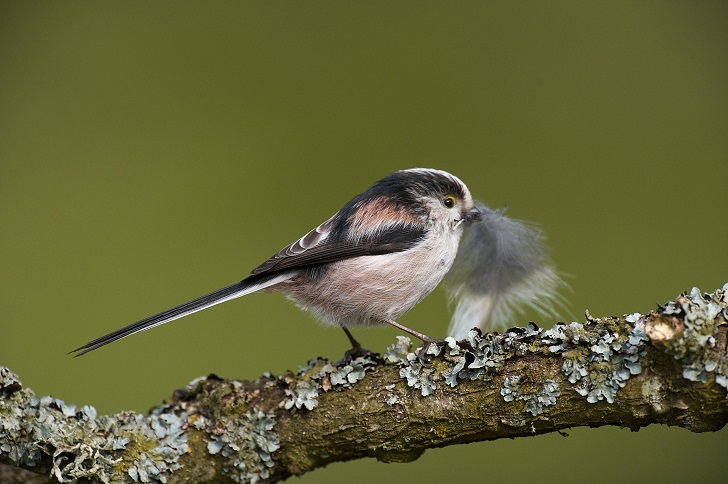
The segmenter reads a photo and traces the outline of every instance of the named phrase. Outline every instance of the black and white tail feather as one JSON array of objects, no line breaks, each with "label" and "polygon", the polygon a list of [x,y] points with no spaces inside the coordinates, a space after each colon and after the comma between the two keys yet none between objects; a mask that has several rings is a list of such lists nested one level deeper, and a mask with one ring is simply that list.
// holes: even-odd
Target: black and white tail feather
[{"label": "black and white tail feather", "polygon": [[253,278],[252,277],[215,291],[136,322],[111,333],[107,334],[71,351],[76,357],[83,355],[100,347],[139,332],[144,331],[233,299],[238,298],[284,281],[292,277],[294,273],[289,272],[277,275],[275,277]]},{"label": "black and white tail feather", "polygon": [[526,309],[533,309],[543,316],[558,316],[558,309],[564,307],[564,299],[558,292],[566,285],[555,269],[551,266],[542,231],[535,225],[505,217],[504,210],[492,210],[476,200],[476,205],[482,214],[480,220],[473,222],[461,241],[457,256],[450,271],[444,281],[451,300],[456,302],[455,310],[447,333],[459,340],[465,338],[470,330],[477,327],[484,331],[504,329],[506,325],[514,323],[514,317],[524,313]]}]

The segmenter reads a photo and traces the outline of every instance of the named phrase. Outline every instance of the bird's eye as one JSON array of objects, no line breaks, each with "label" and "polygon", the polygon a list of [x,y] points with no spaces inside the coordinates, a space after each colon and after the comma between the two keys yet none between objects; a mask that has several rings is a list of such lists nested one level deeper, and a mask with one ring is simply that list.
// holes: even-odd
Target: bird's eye
[{"label": "bird's eye", "polygon": [[442,201],[442,202],[445,207],[450,208],[454,207],[456,203],[455,198],[451,196],[446,196]]}]

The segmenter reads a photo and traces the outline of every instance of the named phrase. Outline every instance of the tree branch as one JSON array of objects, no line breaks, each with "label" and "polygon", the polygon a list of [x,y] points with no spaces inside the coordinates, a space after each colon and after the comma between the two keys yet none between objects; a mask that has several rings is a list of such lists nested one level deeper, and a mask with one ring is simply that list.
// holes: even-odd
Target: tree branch
[{"label": "tree branch", "polygon": [[66,482],[87,479],[91,482],[275,482],[333,462],[370,457],[389,462],[415,461],[427,448],[470,442],[535,435],[578,426],[618,425],[635,429],[655,423],[681,426],[695,432],[720,430],[728,419],[728,285],[707,296],[695,289],[645,316],[634,314],[620,318],[593,319],[587,312],[585,323],[559,324],[545,331],[533,325],[485,335],[473,330],[466,341],[430,347],[427,368],[420,365],[407,338],[402,337],[382,356],[370,353],[335,363],[322,359],[310,361],[298,374],[266,375],[255,381],[223,380],[213,375],[192,381],[185,389],[175,391],[170,401],[153,409],[147,416],[127,412],[99,417],[91,406],[76,408],[52,397],[37,398],[11,371],[0,367],[0,462]]}]

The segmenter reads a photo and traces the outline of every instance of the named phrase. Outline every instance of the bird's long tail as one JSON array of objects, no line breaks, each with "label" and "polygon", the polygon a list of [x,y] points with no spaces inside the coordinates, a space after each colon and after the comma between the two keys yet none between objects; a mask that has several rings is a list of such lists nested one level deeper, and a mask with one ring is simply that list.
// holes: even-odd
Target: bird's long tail
[{"label": "bird's long tail", "polygon": [[286,273],[263,278],[257,277],[249,278],[235,284],[220,289],[129,325],[92,341],[71,351],[76,358],[100,347],[139,332],[164,324],[229,300],[249,294],[289,279],[293,274]]}]

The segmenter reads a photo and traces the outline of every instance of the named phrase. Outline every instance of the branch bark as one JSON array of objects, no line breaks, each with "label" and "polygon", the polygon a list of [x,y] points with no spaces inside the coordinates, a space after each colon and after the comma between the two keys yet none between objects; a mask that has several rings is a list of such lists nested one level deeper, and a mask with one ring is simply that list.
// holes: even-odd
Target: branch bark
[{"label": "branch bark", "polygon": [[[634,314],[619,318],[592,318],[587,312],[585,323],[559,324],[546,331],[533,325],[487,335],[473,330],[465,342],[451,341],[430,349],[426,368],[420,365],[407,338],[402,337],[382,355],[368,353],[345,361],[312,360],[298,374],[266,375],[255,381],[224,380],[212,375],[195,380],[145,416],[128,412],[99,417],[91,406],[77,408],[50,397],[37,398],[11,371],[0,367],[0,462],[47,476],[56,481],[125,482],[276,482],[331,463],[371,456],[390,463],[416,460],[426,449],[460,443],[534,435],[579,426],[619,425],[635,429],[654,423],[677,425],[696,432],[720,430],[728,420],[728,284],[710,295],[694,289],[646,316]],[[0,476],[13,471],[5,467]]]}]

